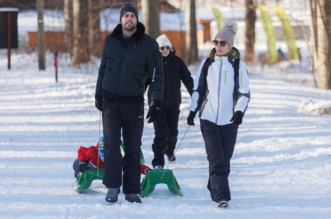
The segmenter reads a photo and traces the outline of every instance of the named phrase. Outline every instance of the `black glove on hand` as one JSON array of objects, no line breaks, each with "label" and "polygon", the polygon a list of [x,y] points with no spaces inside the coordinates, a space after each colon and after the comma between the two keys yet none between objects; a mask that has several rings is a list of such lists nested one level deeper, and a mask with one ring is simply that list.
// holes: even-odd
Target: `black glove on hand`
[{"label": "black glove on hand", "polygon": [[102,111],[102,96],[98,94],[96,94],[95,97],[95,104],[96,108],[100,111]]},{"label": "black glove on hand", "polygon": [[190,125],[194,126],[195,125],[194,120],[196,113],[192,111],[191,110],[187,119],[187,124]]},{"label": "black glove on hand", "polygon": [[243,116],[243,112],[239,111],[236,111],[230,121],[234,124],[239,125],[242,123]]},{"label": "black glove on hand", "polygon": [[154,122],[155,121],[159,118],[160,114],[160,109],[161,103],[158,101],[152,101],[147,114],[146,119],[148,119],[148,123]]},{"label": "black glove on hand", "polygon": [[87,165],[88,161],[84,160],[82,161],[80,161],[79,164],[79,168],[80,172],[84,173],[88,167]]}]

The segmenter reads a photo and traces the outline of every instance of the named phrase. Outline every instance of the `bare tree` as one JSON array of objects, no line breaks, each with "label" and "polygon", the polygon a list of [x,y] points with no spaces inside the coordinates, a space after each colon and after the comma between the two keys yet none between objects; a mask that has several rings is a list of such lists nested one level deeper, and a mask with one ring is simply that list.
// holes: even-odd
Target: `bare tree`
[{"label": "bare tree", "polygon": [[99,56],[100,58],[102,52],[100,47],[101,47],[100,43],[101,37],[100,20],[100,16],[101,6],[100,1],[98,1],[88,0],[88,12],[89,22],[88,26],[89,26],[88,30],[89,34],[89,42],[91,55]]},{"label": "bare tree", "polygon": [[331,89],[331,58],[330,60],[331,54],[331,0],[310,0],[311,11],[312,21],[312,26],[314,37],[314,68],[316,71],[315,77],[316,87],[323,89]]},{"label": "bare tree", "polygon": [[64,13],[65,25],[64,29],[65,29],[64,35],[65,47],[65,52],[70,53],[70,55],[72,55],[73,39],[73,0],[64,0]]},{"label": "bare tree", "polygon": [[245,0],[246,11],[245,22],[246,26],[245,37],[245,62],[249,63],[253,63],[255,60],[255,52],[254,48],[255,42],[255,32],[256,12],[256,5],[253,0]]},{"label": "bare tree", "polygon": [[187,0],[185,6],[186,10],[185,11],[185,18],[186,38],[186,50],[185,59],[187,64],[191,64],[197,61],[198,61],[198,53],[197,38],[196,17],[196,13],[195,0]]},{"label": "bare tree", "polygon": [[143,16],[143,22],[144,24],[146,29],[146,33],[147,33],[153,37],[155,38],[159,36],[160,34],[160,21],[159,23],[160,17],[160,2],[157,0],[149,1],[151,0],[141,0],[141,5]]},{"label": "bare tree", "polygon": [[45,54],[44,35],[44,21],[43,17],[44,7],[44,0],[37,0],[37,10],[38,16],[37,20],[38,24],[38,56],[39,70],[44,70],[46,69],[45,64]]},{"label": "bare tree", "polygon": [[73,52],[72,65],[74,66],[79,64],[88,62],[90,59],[90,54],[88,32],[88,13],[88,0],[73,0],[73,37],[74,35],[73,42]]}]

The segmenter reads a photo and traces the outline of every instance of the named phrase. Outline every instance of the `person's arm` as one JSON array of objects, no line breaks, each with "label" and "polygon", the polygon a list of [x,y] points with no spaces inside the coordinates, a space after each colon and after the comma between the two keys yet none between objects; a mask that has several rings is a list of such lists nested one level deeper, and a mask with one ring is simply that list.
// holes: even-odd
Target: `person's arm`
[{"label": "person's arm", "polygon": [[190,95],[192,96],[194,83],[193,81],[193,77],[192,79],[191,74],[185,63],[181,60],[180,71],[180,76],[181,80],[185,86]]},{"label": "person's arm", "polygon": [[205,96],[207,85],[207,79],[206,81],[207,74],[203,71],[208,71],[209,65],[207,59],[201,62],[201,63],[198,70],[197,75],[196,75],[194,80],[194,84],[191,102],[190,109],[189,107],[190,111],[191,111],[195,113],[199,110],[202,104],[203,98]]},{"label": "person's arm", "polygon": [[154,122],[155,121],[159,118],[160,114],[160,110],[162,103],[163,99],[164,85],[164,78],[163,63],[161,54],[158,49],[158,45],[156,41],[155,40],[154,48],[154,52],[152,52],[148,59],[148,70],[149,74],[148,78],[149,82],[149,100],[150,104],[148,112],[146,116],[146,119],[148,119],[148,123]]},{"label": "person's arm", "polygon": [[207,87],[207,79],[206,79],[209,66],[209,57],[202,62],[201,63],[199,69],[195,78],[194,83],[193,91],[191,100],[190,111],[189,115],[187,119],[187,124],[190,125],[195,125],[194,120],[196,114],[201,107],[203,99],[205,95]]},{"label": "person's arm", "polygon": [[97,80],[95,95],[95,105],[98,110],[102,111],[102,84],[105,73],[107,61],[106,47],[106,43],[108,36],[105,40],[103,51],[102,55],[101,62],[99,69],[99,72]]},{"label": "person's arm", "polygon": [[149,77],[148,75],[149,86],[150,100],[153,101],[157,101],[161,103],[162,103],[163,99],[164,85],[164,78],[163,63],[161,54],[158,49],[158,47],[156,41],[154,47],[154,51],[148,58],[148,67]]},{"label": "person's arm", "polygon": [[246,65],[244,62],[240,61],[239,72],[239,74],[236,81],[234,82],[238,85],[235,86],[237,87],[235,101],[234,112],[238,111],[245,112],[248,106],[250,99],[249,81],[247,69]]}]

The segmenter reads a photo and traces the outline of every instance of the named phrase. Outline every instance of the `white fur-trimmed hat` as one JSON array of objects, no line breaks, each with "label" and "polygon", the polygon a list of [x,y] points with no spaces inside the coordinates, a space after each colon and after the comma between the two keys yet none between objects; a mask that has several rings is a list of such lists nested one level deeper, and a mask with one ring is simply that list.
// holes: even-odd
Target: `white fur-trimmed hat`
[{"label": "white fur-trimmed hat", "polygon": [[159,38],[158,36],[156,40],[159,46],[160,47],[165,46],[169,46],[172,50],[172,45],[170,41],[167,36],[163,34],[164,35],[160,35]]}]

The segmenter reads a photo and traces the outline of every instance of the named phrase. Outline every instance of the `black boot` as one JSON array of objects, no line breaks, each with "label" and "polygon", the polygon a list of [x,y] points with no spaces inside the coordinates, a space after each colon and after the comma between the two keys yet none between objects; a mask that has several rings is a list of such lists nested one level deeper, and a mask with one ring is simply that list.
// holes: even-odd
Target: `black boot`
[{"label": "black boot", "polygon": [[125,198],[128,202],[135,203],[133,202],[137,203],[141,203],[141,201],[140,197],[136,194],[125,194]]},{"label": "black boot", "polygon": [[120,191],[120,189],[118,188],[109,188],[105,199],[108,202],[114,203],[118,201],[118,195]]}]

